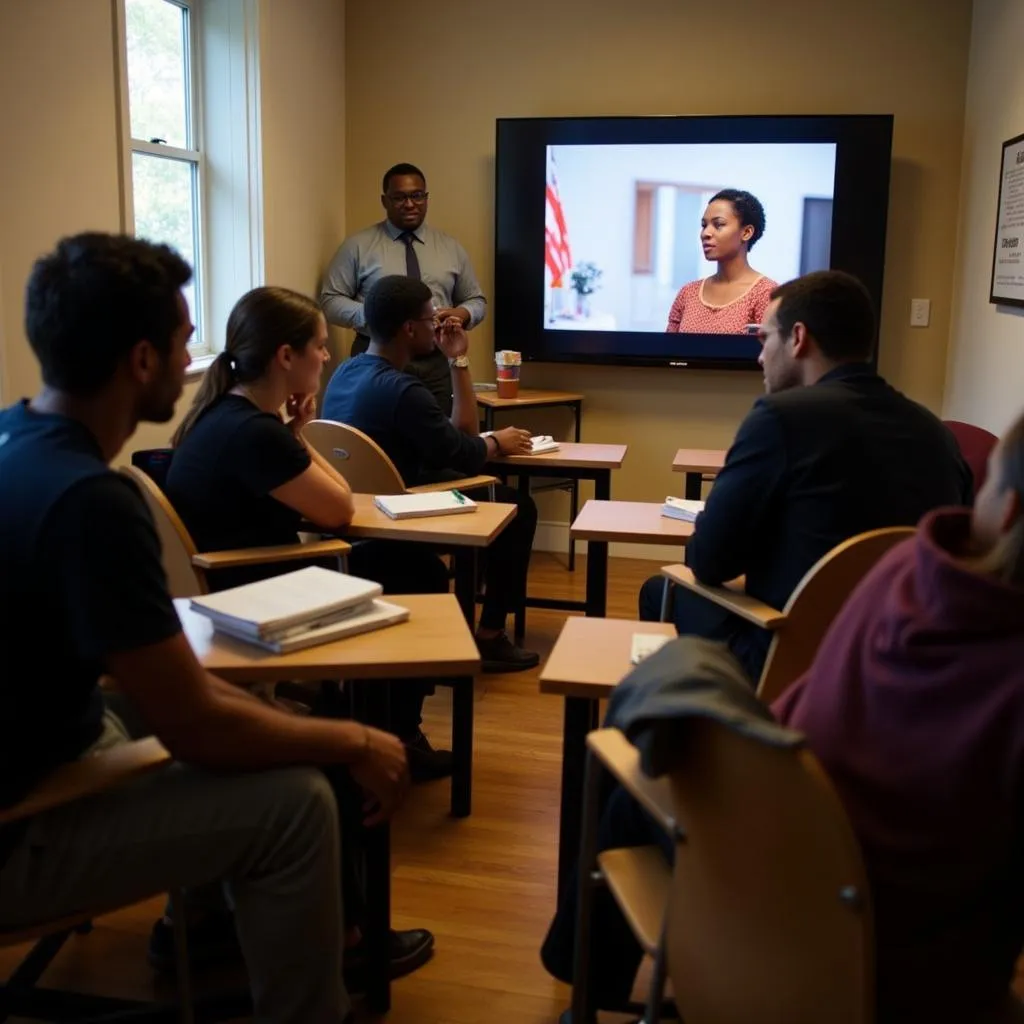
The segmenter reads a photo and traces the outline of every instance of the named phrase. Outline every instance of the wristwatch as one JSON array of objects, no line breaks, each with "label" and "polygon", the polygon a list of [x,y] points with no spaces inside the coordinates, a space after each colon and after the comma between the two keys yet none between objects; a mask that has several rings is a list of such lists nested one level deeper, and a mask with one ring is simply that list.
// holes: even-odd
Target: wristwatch
[{"label": "wristwatch", "polygon": [[470,364],[469,361],[468,356],[462,355],[455,358],[452,358],[448,360],[450,367],[464,369],[468,368]]}]

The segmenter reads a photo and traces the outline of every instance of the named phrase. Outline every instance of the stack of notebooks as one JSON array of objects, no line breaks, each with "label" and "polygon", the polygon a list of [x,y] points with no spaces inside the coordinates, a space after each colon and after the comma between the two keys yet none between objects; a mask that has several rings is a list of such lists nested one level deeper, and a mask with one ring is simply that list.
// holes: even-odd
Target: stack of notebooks
[{"label": "stack of notebooks", "polygon": [[392,519],[402,519],[477,512],[477,503],[457,490],[422,493],[409,493],[397,495],[379,495],[374,498],[374,505]]},{"label": "stack of notebooks", "polygon": [[686,499],[668,496],[662,508],[662,516],[692,523],[704,509],[705,505],[704,501]]},{"label": "stack of notebooks", "polygon": [[216,631],[280,654],[371,631],[405,621],[409,618],[409,610],[379,599],[383,588],[377,583],[316,566],[311,566],[296,571],[191,600],[191,610],[210,619]]}]

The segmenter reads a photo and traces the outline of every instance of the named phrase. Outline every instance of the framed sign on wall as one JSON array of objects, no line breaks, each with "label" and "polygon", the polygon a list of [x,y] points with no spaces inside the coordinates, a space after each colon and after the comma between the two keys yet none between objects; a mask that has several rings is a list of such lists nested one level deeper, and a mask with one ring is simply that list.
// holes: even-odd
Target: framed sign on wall
[{"label": "framed sign on wall", "polygon": [[990,303],[1024,307],[1024,134],[1004,142],[1000,167],[999,192],[990,292]]}]

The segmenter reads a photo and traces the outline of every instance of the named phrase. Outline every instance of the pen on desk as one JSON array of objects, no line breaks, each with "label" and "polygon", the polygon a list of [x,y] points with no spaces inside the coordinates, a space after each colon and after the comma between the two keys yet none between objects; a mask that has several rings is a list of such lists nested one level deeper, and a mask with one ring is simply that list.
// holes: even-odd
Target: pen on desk
[{"label": "pen on desk", "polygon": [[453,489],[452,493],[459,504],[465,504],[467,499],[459,490]]}]

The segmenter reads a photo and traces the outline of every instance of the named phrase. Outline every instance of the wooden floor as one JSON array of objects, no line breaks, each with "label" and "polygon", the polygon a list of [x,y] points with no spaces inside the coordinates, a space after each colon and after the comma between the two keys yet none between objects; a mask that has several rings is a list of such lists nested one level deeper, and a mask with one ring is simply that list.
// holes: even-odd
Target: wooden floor
[{"label": "wooden floor", "polygon": [[[395,821],[393,851],[393,903],[395,927],[427,926],[437,937],[436,955],[426,967],[393,985],[393,1008],[387,1019],[398,1024],[552,1024],[568,1002],[568,988],[550,979],[539,963],[538,950],[554,906],[561,738],[561,700],[539,695],[537,670],[513,675],[480,677],[477,690],[472,817],[455,821],[447,815],[449,792],[447,781],[417,787]],[[154,993],[153,977],[144,960],[146,938],[163,905],[156,899],[101,919],[91,934],[73,938],[43,980],[49,985],[144,1000]],[[536,555],[531,564],[530,593],[584,599],[585,559],[578,559],[576,573],[567,573],[562,556]],[[658,568],[654,561],[611,560],[608,615],[635,619],[637,590],[644,579]],[[526,646],[541,652],[542,664],[557,636],[566,613],[529,610]],[[434,743],[449,744],[449,691],[443,689],[429,702],[425,728]],[[15,950],[0,951],[0,969],[5,975],[16,960]]]}]

